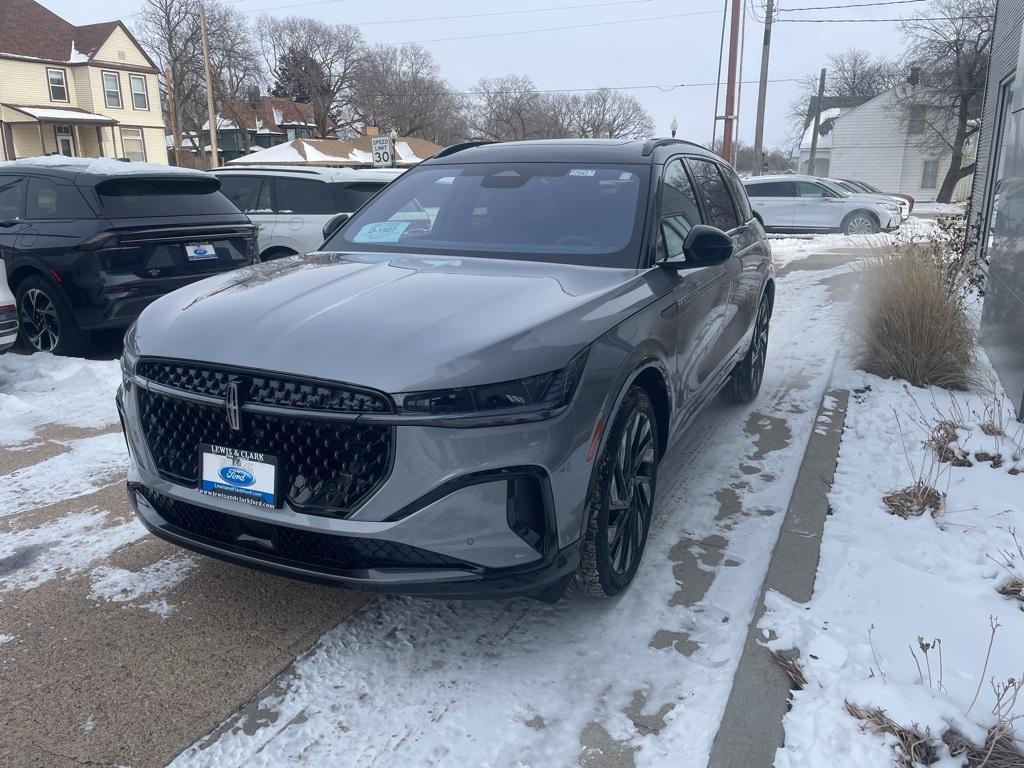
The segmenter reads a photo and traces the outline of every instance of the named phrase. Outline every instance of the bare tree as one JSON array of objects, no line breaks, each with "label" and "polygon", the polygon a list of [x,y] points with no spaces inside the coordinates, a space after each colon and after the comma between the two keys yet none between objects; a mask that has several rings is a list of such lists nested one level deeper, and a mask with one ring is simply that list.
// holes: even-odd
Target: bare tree
[{"label": "bare tree", "polygon": [[328,135],[331,122],[351,126],[353,122],[352,109],[352,90],[357,69],[365,52],[365,45],[360,31],[354,26],[325,23],[315,19],[293,16],[284,18],[261,16],[256,22],[256,30],[267,69],[276,80],[280,79],[282,63],[290,63],[294,79],[300,84],[313,109],[314,121],[322,137]]},{"label": "bare tree", "polygon": [[440,75],[440,70],[431,53],[419,44],[390,45],[380,44],[368,48],[356,69],[352,88],[351,105],[353,119],[361,124],[387,130],[394,129],[401,136],[416,136],[440,143],[450,143],[467,137],[465,106],[461,98]]},{"label": "bare tree", "polygon": [[897,99],[902,107],[905,126],[920,136],[918,144],[921,148],[950,153],[950,164],[937,194],[938,202],[949,202],[958,182],[975,171],[975,158],[966,156],[965,148],[980,128],[980,117],[993,36],[995,0],[932,0],[927,9],[902,24],[908,43],[908,63],[919,69],[920,84],[898,89]]},{"label": "bare tree", "polygon": [[258,93],[262,70],[247,18],[236,8],[217,3],[208,5],[207,10],[208,35],[211,41],[210,50],[211,67],[214,74],[214,92],[218,113],[234,123],[241,131],[243,152],[248,153],[251,148],[251,138],[246,121],[249,111],[244,106],[254,91]]},{"label": "bare tree", "polygon": [[472,120],[474,133],[481,138],[502,141],[549,138],[550,125],[546,114],[544,101],[529,77],[513,75],[490,78],[481,78],[473,90],[474,102]]},{"label": "bare tree", "polygon": [[593,138],[648,138],[654,134],[653,119],[635,96],[610,89],[602,89],[571,96],[568,121],[565,125],[565,133],[571,136]]}]

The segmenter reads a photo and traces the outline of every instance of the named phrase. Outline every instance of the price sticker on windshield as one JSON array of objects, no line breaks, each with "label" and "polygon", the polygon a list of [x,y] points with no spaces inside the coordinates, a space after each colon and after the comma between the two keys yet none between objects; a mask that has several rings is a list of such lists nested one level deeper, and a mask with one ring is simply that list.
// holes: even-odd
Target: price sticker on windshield
[{"label": "price sticker on windshield", "polygon": [[389,222],[380,222],[364,225],[356,234],[352,240],[356,243],[378,243],[397,242],[408,227],[410,223],[409,221],[391,221]]}]

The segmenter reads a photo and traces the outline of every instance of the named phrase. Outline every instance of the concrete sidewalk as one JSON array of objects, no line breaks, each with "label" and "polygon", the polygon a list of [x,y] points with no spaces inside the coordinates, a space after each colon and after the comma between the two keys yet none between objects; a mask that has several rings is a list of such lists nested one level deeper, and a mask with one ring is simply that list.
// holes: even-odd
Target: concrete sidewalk
[{"label": "concrete sidewalk", "polygon": [[762,634],[757,625],[764,613],[764,599],[768,590],[775,590],[794,601],[807,603],[812,597],[824,524],[829,509],[827,496],[833,480],[848,400],[848,391],[832,388],[822,399],[785,518],[748,631],[744,649],[735,675],[732,689],[709,760],[709,768],[769,768],[773,764],[776,750],[783,745],[784,735],[782,720],[789,708],[790,678],[761,644]]}]

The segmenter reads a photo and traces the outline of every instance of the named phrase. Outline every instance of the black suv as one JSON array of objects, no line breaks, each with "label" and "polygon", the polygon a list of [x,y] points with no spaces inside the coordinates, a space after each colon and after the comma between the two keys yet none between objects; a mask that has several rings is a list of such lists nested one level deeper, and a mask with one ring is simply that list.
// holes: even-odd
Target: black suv
[{"label": "black suv", "polygon": [[0,166],[0,256],[5,264],[10,287],[16,296],[21,327],[20,340],[28,350],[76,356],[86,350],[91,330],[126,328],[151,301],[190,282],[256,261],[256,228],[219,190],[220,182],[208,174],[171,169],[163,171],[126,164],[122,172],[112,160],[91,164],[69,158],[66,164],[19,162]]}]

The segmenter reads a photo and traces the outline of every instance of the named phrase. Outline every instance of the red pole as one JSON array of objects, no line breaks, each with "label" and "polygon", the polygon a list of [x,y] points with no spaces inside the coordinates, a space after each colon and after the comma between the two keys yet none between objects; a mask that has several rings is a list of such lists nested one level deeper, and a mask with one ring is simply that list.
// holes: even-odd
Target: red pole
[{"label": "red pole", "polygon": [[723,148],[722,157],[729,162],[733,162],[733,148],[734,126],[736,118],[735,109],[739,47],[739,37],[741,18],[741,0],[732,0],[729,55],[723,131]]}]

